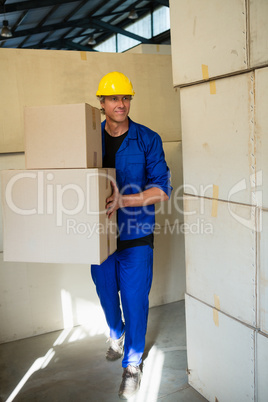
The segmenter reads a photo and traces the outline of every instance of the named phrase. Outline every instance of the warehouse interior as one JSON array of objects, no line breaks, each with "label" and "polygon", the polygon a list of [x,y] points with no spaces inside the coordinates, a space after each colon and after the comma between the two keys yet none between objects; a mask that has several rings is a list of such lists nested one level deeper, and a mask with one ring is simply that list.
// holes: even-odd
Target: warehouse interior
[{"label": "warehouse interior", "polygon": [[[153,285],[150,295],[150,309],[142,385],[140,391],[132,400],[137,402],[170,401],[194,402],[201,401],[266,401],[268,393],[267,381],[268,371],[268,289],[267,232],[268,190],[267,182],[268,122],[267,116],[268,92],[268,29],[265,17],[268,13],[267,0],[205,0],[105,1],[42,0],[37,1],[0,0],[0,23],[10,31],[0,38],[1,103],[0,114],[0,171],[25,171],[30,162],[25,140],[25,109],[33,107],[86,104],[99,109],[99,104],[95,94],[101,77],[111,71],[119,71],[130,77],[135,91],[130,114],[131,119],[149,127],[161,136],[173,188],[171,200],[156,207],[156,218]],[[104,358],[108,331],[91,276],[89,264],[63,262],[23,261],[16,258],[16,252],[27,247],[18,227],[7,228],[8,213],[5,198],[6,186],[2,174],[0,229],[0,401],[118,401],[117,392],[121,374],[121,361],[109,365]],[[12,257],[8,258],[7,245],[12,237],[11,252]],[[46,191],[54,185],[48,179]]]}]

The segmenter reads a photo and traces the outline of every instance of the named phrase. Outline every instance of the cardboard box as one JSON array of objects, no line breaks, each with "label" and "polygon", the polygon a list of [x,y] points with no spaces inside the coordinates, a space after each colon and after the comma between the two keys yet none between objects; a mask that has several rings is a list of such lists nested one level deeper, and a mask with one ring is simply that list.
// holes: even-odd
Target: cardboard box
[{"label": "cardboard box", "polygon": [[256,332],[251,328],[239,322],[195,299],[186,294],[185,298],[186,302],[186,328],[187,338],[188,376],[189,384],[205,397],[208,401],[213,402],[217,401],[224,402],[237,401],[250,402],[254,401],[255,385],[255,344]]},{"label": "cardboard box", "polygon": [[58,169],[56,170],[11,170],[2,172],[2,203],[4,230],[4,261],[38,262],[55,263],[70,263],[101,264],[116,248],[116,216],[108,221],[105,208],[106,199],[111,193],[110,180],[115,178],[115,169]]},{"label": "cardboard box", "polygon": [[249,10],[249,25],[250,52],[249,54],[250,58],[250,67],[255,67],[263,65],[268,63],[268,48],[267,44],[268,30],[267,18],[268,12],[268,4],[267,0],[248,0]]},{"label": "cardboard box", "polygon": [[183,144],[183,168],[185,193],[214,198],[216,193],[219,199],[252,205],[268,207],[268,139],[267,135],[268,123],[267,111],[268,97],[268,67],[248,73],[217,80],[213,83],[204,83],[181,89],[181,95]]},{"label": "cardboard box", "polygon": [[102,167],[102,152],[101,123],[100,110],[84,103],[80,104],[56,105],[48,106],[26,107],[24,115],[25,117],[25,143],[26,169],[86,168],[98,168]]},{"label": "cardboard box", "polygon": [[258,215],[255,207],[197,197],[185,196],[184,201],[185,218],[184,216],[185,228],[186,277],[186,289],[187,293],[231,316],[255,327],[257,323],[257,240],[256,232]]},{"label": "cardboard box", "polygon": [[245,70],[248,66],[247,41],[247,13],[246,2],[243,0],[209,0],[205,2],[198,0],[170,0],[171,39],[173,74],[173,82],[174,86],[179,86]]}]

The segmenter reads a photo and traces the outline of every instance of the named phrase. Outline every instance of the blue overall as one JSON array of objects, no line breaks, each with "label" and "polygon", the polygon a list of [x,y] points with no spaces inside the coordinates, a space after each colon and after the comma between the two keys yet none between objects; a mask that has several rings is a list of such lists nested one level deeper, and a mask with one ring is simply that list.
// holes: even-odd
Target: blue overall
[{"label": "blue overall", "polygon": [[[145,344],[145,336],[147,328],[147,323],[149,304],[149,294],[151,287],[153,272],[153,249],[148,245],[143,246],[131,247],[111,254],[101,265],[91,265],[92,276],[110,331],[110,337],[117,340],[125,330],[125,338],[124,357],[122,363],[123,368],[129,365],[138,366],[141,362]],[[131,194],[138,193],[153,187],[161,188],[169,197],[172,190],[170,183],[170,173],[166,163],[161,139],[159,135],[148,128],[136,123],[129,119],[129,130],[127,135],[116,154],[115,164],[117,185],[121,194]],[[147,236],[153,232],[155,223],[154,204],[144,207],[130,207],[119,209],[117,213],[119,234],[121,240],[130,240]],[[103,156],[105,153],[104,131],[105,120],[102,124],[102,134]],[[119,291],[120,291],[124,322],[122,316],[120,306]]]}]

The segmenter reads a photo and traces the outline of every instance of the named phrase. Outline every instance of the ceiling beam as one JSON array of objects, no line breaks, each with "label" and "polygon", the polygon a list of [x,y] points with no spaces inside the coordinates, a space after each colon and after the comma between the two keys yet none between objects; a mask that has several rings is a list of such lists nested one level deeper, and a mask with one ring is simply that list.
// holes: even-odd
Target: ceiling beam
[{"label": "ceiling beam", "polygon": [[[92,28],[92,26],[98,29],[101,28],[112,33],[119,33],[121,34],[137,40],[143,43],[155,43],[150,39],[148,39],[127,31],[121,28],[96,19],[96,18],[89,17],[83,19],[73,20],[62,23],[56,24],[46,25],[34,28],[22,30],[17,30],[13,35],[12,39],[25,36],[37,34],[52,31],[63,29],[71,27],[76,28]],[[7,37],[6,40],[10,40]]]},{"label": "ceiling beam", "polygon": [[[91,10],[90,14],[87,15],[87,17],[92,17],[92,15],[94,19],[94,14],[99,12],[102,8],[107,2],[107,0],[106,0],[99,2],[97,6],[92,10]],[[108,8],[108,10],[106,10],[109,14],[113,12],[117,7],[121,5],[121,1],[118,1]],[[95,27],[95,31],[90,35],[94,35],[94,33],[99,32],[99,29],[96,29]],[[110,25],[114,20],[115,17],[109,21]],[[101,18],[98,13],[97,18],[101,19]],[[84,38],[83,38],[81,42],[84,42]],[[110,32],[109,30],[109,35],[111,35]],[[84,32],[86,31],[85,29]]]},{"label": "ceiling beam", "polygon": [[143,43],[154,43],[153,40],[145,38],[125,30],[115,25],[113,25],[97,19],[95,18],[90,17],[89,20],[92,24],[93,25],[97,26],[97,27],[105,29],[106,31],[110,31],[113,33],[118,33],[127,36],[131,38],[142,42]]},{"label": "ceiling beam", "polygon": [[[1,2],[0,7],[0,14],[13,12],[30,10],[39,8],[52,6],[65,4],[68,3],[77,2],[77,0],[37,0],[39,1],[33,0],[25,0],[27,1],[16,2],[18,3],[5,4],[5,2]],[[169,7],[169,0],[154,0],[151,2],[155,3],[155,2],[165,6]]]},{"label": "ceiling beam", "polygon": [[[37,27],[41,27],[54,12],[58,9],[59,5],[57,5],[50,9],[50,10],[45,16],[38,24]],[[19,44],[18,48],[22,48],[27,41],[31,38],[31,35],[29,35]]]},{"label": "ceiling beam", "polygon": [[71,50],[88,51],[96,51],[89,46],[85,46],[75,43],[70,40],[59,39],[59,40],[48,41],[44,41],[41,46],[38,44],[30,46],[25,46],[24,49],[36,49],[49,47],[50,48],[56,48],[58,47],[63,48],[67,48]]},{"label": "ceiling beam", "polygon": [[81,19],[79,20],[74,20],[66,22],[55,24],[51,24],[38,27],[21,30],[18,30],[14,33],[12,38],[20,37],[25,36],[37,34],[51,31],[55,32],[57,30],[64,29],[69,27],[78,28],[85,25],[90,23],[85,19]]},{"label": "ceiling beam", "polygon": [[168,7],[169,7],[169,0],[154,0],[161,5]]},{"label": "ceiling beam", "polygon": [[9,13],[19,11],[30,10],[38,8],[46,7],[64,4],[66,3],[77,2],[77,0],[37,0],[39,1],[31,0],[26,0],[28,1],[24,1],[10,4],[5,4],[7,5],[0,4],[0,14],[7,13]]},{"label": "ceiling beam", "polygon": [[67,46],[74,50],[85,51],[96,51],[89,46],[84,46],[69,40],[63,40],[63,48],[65,44]]},{"label": "ceiling beam", "polygon": [[[99,1],[97,6],[92,10],[91,11],[87,16],[87,17],[91,17],[94,13],[103,7],[107,2],[107,0],[101,0],[103,1]],[[74,9],[73,12],[69,13],[65,18],[64,21],[68,21],[80,8],[80,5]],[[73,28],[72,28],[68,30],[69,31],[65,33],[61,36],[60,40],[61,39],[67,38],[69,34],[73,31]],[[80,32],[79,37],[81,37],[81,33],[82,33],[87,30],[85,30],[84,29]],[[76,36],[77,38],[77,35]],[[84,38],[83,39],[84,41]]]},{"label": "ceiling beam", "polygon": [[20,15],[16,22],[13,24],[12,29],[12,34],[14,34],[14,33],[17,28],[22,22],[26,16],[28,12],[28,11],[29,10],[25,11],[22,13]]},{"label": "ceiling beam", "polygon": [[[138,0],[124,10],[129,12],[129,11],[134,8],[139,12],[139,18],[143,17],[150,9],[151,8],[138,8],[138,7],[141,2],[141,0]],[[111,36],[111,32],[106,30],[97,38],[97,44],[101,43],[107,39]],[[117,26],[120,28],[124,29],[127,25],[131,24],[131,19],[130,21],[127,17],[126,19],[120,22]],[[116,18],[115,16],[113,19],[109,21],[110,24],[117,19]],[[153,40],[151,43],[155,43]],[[153,1],[155,0],[151,0]]]},{"label": "ceiling beam", "polygon": [[151,7],[145,7],[147,6],[140,8],[135,8],[134,6],[130,6],[125,9],[126,10],[116,12],[106,13],[106,12],[102,14],[98,14],[98,19],[106,17],[117,17],[124,14],[129,14],[130,11],[134,9],[137,13],[141,11],[145,11],[147,12],[151,10]]},{"label": "ceiling beam", "polygon": [[74,8],[67,16],[65,16],[63,21],[67,21],[77,13],[88,1],[89,0],[83,0],[79,5]]}]

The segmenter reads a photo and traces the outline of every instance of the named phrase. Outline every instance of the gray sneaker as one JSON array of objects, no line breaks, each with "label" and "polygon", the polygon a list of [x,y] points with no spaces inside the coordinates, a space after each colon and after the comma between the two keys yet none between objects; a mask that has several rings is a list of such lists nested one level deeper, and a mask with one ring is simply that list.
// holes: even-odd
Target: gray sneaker
[{"label": "gray sneaker", "polygon": [[110,361],[114,361],[122,357],[124,352],[124,345],[125,333],[123,333],[121,337],[119,339],[115,340],[114,340],[111,338],[108,339],[107,342],[110,341],[110,346],[106,353],[106,359]]},{"label": "gray sneaker", "polygon": [[122,377],[122,381],[119,390],[119,394],[118,394],[120,399],[125,399],[125,400],[130,398],[138,391],[140,387],[141,375],[141,371],[139,367],[140,366],[133,366],[129,365],[128,367],[124,369]]}]

